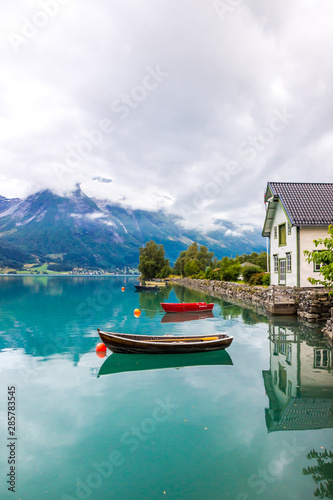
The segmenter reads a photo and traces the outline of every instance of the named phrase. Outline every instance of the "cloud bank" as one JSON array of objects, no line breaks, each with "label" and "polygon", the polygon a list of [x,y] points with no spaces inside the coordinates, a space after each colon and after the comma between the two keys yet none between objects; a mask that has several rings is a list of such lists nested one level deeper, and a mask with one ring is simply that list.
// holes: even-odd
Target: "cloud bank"
[{"label": "cloud bank", "polygon": [[60,0],[18,1],[3,6],[0,23],[2,70],[0,77],[0,155],[0,194],[7,197],[26,196],[42,189],[50,189],[59,194],[69,193],[79,182],[86,194],[136,208],[152,210],[162,209],[182,216],[186,225],[212,226],[216,220],[229,220],[239,224],[261,224],[264,218],[263,195],[267,181],[290,181],[331,182],[333,141],[331,88],[333,63],[331,56],[333,5],[326,0],[289,2],[225,0],[188,0],[96,1]]}]

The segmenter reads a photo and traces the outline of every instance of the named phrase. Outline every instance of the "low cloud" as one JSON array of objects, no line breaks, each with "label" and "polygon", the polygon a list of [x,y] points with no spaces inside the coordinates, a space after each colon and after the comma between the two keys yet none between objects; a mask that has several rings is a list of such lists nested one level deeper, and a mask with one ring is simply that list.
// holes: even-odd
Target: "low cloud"
[{"label": "low cloud", "polygon": [[68,194],[79,183],[88,195],[130,207],[148,210],[163,210],[180,216],[187,226],[212,227],[220,219],[251,226],[262,224],[264,218],[263,195],[267,181],[331,181],[332,135],[332,102],[331,97],[333,62],[330,56],[333,6],[324,0],[305,4],[301,0],[262,3],[257,0],[242,2],[222,16],[214,9],[213,2],[181,3],[172,0],[127,2],[99,0],[93,4],[74,1],[55,1],[53,16],[41,3],[21,1],[4,5],[0,25],[3,34],[1,45],[3,71],[0,76],[0,102],[2,113],[0,120],[0,196],[23,197],[43,189],[50,189],[59,194]]}]

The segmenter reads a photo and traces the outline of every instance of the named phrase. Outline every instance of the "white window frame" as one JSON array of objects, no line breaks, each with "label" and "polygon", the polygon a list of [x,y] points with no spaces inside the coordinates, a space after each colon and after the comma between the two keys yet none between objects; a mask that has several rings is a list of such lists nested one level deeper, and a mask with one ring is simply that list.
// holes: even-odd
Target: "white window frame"
[{"label": "white window frame", "polygon": [[273,255],[274,263],[274,273],[278,273],[278,265],[279,267],[278,259],[278,255]]}]

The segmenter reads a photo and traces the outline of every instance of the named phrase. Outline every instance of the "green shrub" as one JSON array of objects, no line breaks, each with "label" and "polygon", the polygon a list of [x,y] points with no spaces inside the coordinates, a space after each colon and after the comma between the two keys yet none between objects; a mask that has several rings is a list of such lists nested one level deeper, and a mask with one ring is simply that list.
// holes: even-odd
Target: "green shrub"
[{"label": "green shrub", "polygon": [[262,285],[263,273],[255,273],[254,275],[253,273],[248,282],[248,284],[252,286],[257,285]]},{"label": "green shrub", "polygon": [[249,283],[251,276],[255,274],[262,273],[263,273],[262,269],[258,266],[252,265],[247,265],[249,266],[245,266],[242,268],[242,272],[243,280],[246,282],[244,283]]},{"label": "green shrub", "polygon": [[194,279],[204,279],[206,278],[205,273],[206,272],[201,271],[200,272],[196,274],[191,276]]},{"label": "green shrub", "polygon": [[262,272],[260,273],[256,273],[252,275],[249,281],[249,285],[256,285],[254,286],[263,285],[269,285],[270,283],[270,276],[268,273],[264,273]]},{"label": "green shrub", "polygon": [[237,281],[241,272],[241,266],[238,264],[233,264],[223,268],[220,274],[221,274],[221,278],[223,281],[227,281],[232,282]]},{"label": "green shrub", "polygon": [[269,286],[270,284],[270,275],[269,273],[265,273],[262,279],[262,285]]}]

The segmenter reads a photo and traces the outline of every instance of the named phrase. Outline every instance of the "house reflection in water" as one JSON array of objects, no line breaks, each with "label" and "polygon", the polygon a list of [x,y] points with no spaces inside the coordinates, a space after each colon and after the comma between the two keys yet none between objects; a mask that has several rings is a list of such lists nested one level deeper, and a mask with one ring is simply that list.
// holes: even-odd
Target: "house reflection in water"
[{"label": "house reflection in water", "polygon": [[264,382],[266,393],[269,399],[269,409],[265,410],[266,423],[268,432],[279,431],[333,428],[333,384],[332,361],[332,347],[329,343],[328,339],[322,338],[316,334],[308,327],[291,326],[280,326],[275,322],[269,325],[270,355],[270,371],[263,371]]}]

